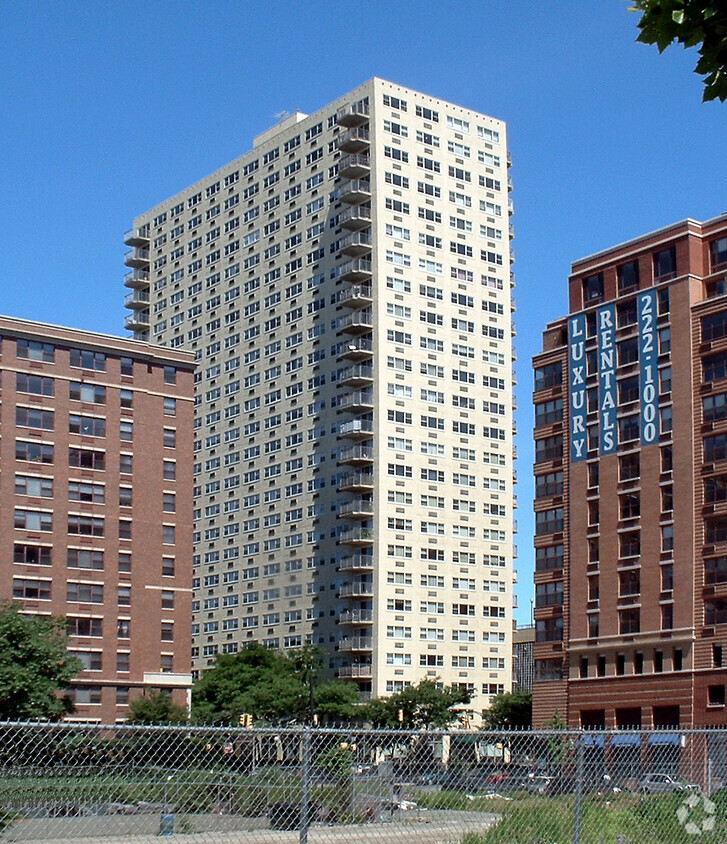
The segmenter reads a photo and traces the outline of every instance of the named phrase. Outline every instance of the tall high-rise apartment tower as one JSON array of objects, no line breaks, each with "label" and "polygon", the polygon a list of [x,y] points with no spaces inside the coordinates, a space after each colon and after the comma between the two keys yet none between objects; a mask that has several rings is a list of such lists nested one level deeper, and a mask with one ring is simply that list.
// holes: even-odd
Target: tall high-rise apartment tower
[{"label": "tall high-rise apartment tower", "polygon": [[548,723],[557,709],[572,725],[598,728],[720,726],[726,725],[727,629],[727,214],[705,222],[683,221],[575,262],[569,281],[570,315],[549,324],[543,335],[543,351],[534,360],[536,523],[534,724]]},{"label": "tall high-rise apartment tower", "polygon": [[217,652],[234,652],[250,640],[286,650],[311,642],[326,650],[326,669],[377,697],[428,677],[465,685],[476,694],[473,710],[486,707],[489,696],[511,688],[513,497],[510,205],[505,125],[498,120],[375,78],[311,116],[295,113],[255,138],[251,151],[136,218],[128,235],[127,329],[157,344],[194,350],[198,360],[195,427],[195,584],[192,655],[195,672],[212,665]]}]

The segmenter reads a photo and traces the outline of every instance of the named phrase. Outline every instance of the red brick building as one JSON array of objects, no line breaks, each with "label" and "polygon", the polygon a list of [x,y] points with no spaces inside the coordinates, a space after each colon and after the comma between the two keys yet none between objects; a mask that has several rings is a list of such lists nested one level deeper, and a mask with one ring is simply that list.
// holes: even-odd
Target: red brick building
[{"label": "red brick building", "polygon": [[185,703],[190,684],[193,359],[188,353],[149,346],[145,343],[4,317],[0,319],[0,577],[0,598],[21,600],[26,612],[68,617],[71,649],[86,665],[71,686],[77,709],[74,718],[111,723],[124,718],[129,699],[145,688],[169,688],[176,702]]},{"label": "red brick building", "polygon": [[542,352],[534,358],[536,526],[534,725],[544,725],[558,710],[572,726],[600,727],[726,726],[727,646],[727,214],[706,222],[684,221],[575,262],[569,280],[570,315],[546,326]]}]

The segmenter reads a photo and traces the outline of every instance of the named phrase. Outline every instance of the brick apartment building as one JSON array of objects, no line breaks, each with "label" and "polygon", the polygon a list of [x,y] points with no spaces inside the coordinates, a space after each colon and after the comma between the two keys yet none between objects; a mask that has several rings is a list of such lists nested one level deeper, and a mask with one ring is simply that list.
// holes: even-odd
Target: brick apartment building
[{"label": "brick apartment building", "polygon": [[557,709],[571,725],[596,728],[717,726],[727,724],[725,708],[727,625],[727,214],[704,223],[686,220],[575,262],[569,280],[569,315],[549,324],[543,334],[543,351],[534,358],[536,528],[534,725],[544,725]]},{"label": "brick apartment building", "polygon": [[190,685],[193,361],[188,353],[159,348],[135,341],[0,316],[0,501],[0,598],[21,600],[26,613],[68,617],[71,650],[86,666],[70,688],[77,707],[73,718],[111,723],[124,718],[129,699],[145,688],[169,688],[176,702],[185,703]]}]

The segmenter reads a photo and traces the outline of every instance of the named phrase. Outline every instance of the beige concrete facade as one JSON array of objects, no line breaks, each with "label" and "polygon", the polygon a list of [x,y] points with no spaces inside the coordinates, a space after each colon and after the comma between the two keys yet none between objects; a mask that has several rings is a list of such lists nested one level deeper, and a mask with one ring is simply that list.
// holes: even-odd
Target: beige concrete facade
[{"label": "beige concrete facade", "polygon": [[295,113],[256,138],[251,151],[138,217],[128,235],[127,328],[151,343],[194,350],[198,361],[195,427],[195,590],[192,655],[195,672],[212,665],[217,652],[233,652],[250,640],[285,649],[312,642],[324,648],[329,672],[356,681],[365,694],[388,694],[428,676],[473,689],[475,713],[511,684],[513,541],[512,295],[506,128],[502,122],[376,78],[309,116]]},{"label": "beige concrete facade", "polygon": [[190,644],[192,506],[188,491],[191,485],[194,362],[188,352],[156,348],[146,343],[0,316],[0,501],[0,599],[20,601],[26,613],[67,617],[69,624],[69,648],[86,666],[71,684],[77,710],[71,719],[109,723],[125,718],[129,700],[149,688],[168,688],[177,703],[186,704],[191,683],[188,652]]}]

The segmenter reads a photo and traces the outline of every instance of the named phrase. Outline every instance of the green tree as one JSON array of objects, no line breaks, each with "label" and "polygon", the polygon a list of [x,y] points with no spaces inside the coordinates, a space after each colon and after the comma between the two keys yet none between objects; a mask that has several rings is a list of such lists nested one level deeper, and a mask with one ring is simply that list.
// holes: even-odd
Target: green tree
[{"label": "green tree", "polygon": [[[366,716],[376,727],[390,727],[399,726],[409,729],[418,729],[424,727],[446,727],[459,717],[459,711],[455,708],[468,704],[472,696],[465,690],[456,686],[440,688],[437,683],[431,680],[424,680],[415,686],[409,686],[401,692],[386,698],[372,700],[366,707]],[[399,721],[399,712],[403,720]]]},{"label": "green tree", "polygon": [[360,693],[356,684],[333,680],[335,681],[326,681],[316,686],[314,690],[314,697],[315,711],[319,718],[321,723],[333,723],[347,721],[361,720],[365,714],[364,709],[360,703]]},{"label": "green tree", "polygon": [[60,692],[68,687],[72,679],[83,667],[79,659],[68,655],[67,644],[66,623],[65,619],[23,614],[21,605],[13,602],[2,602],[0,606],[0,720],[34,720],[45,719],[58,720],[74,709],[72,698]]},{"label": "green tree", "polygon": [[497,695],[492,700],[489,708],[484,714],[484,726],[489,729],[529,729],[532,724],[532,693],[519,691],[511,693]]},{"label": "green tree", "polygon": [[699,58],[694,71],[704,77],[703,101],[718,99],[723,102],[727,97],[727,8],[722,0],[632,0],[633,4],[628,10],[642,13],[638,25],[640,32],[637,40],[643,43],[656,45],[661,53],[675,41],[687,48],[699,45]]},{"label": "green tree", "polygon": [[186,707],[175,704],[168,693],[161,690],[151,690],[135,698],[130,703],[126,722],[133,724],[178,724],[186,722],[188,715]]},{"label": "green tree", "polygon": [[237,723],[241,713],[248,713],[259,719],[269,721],[288,716],[297,716],[305,710],[308,699],[308,691],[294,662],[282,653],[265,647],[258,643],[251,643],[235,654],[218,654],[214,668],[204,672],[194,684],[192,694],[192,713],[195,720],[207,723]]}]

